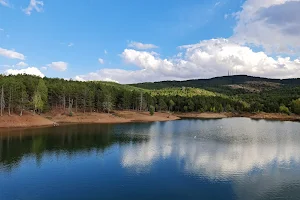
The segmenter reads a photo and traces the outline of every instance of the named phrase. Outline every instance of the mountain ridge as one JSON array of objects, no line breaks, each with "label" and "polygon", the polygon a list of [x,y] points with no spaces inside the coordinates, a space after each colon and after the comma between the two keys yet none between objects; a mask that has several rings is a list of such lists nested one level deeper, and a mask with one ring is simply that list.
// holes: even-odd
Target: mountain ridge
[{"label": "mountain ridge", "polygon": [[127,84],[129,85],[146,89],[161,89],[171,87],[198,87],[196,88],[211,86],[217,86],[235,84],[242,84],[249,81],[262,81],[266,82],[277,83],[285,85],[300,85],[300,78],[292,78],[282,79],[270,78],[254,76],[244,75],[234,75],[232,76],[222,76],[205,79],[192,79],[179,81],[173,80],[160,81],[152,82],[147,82],[131,84]]}]

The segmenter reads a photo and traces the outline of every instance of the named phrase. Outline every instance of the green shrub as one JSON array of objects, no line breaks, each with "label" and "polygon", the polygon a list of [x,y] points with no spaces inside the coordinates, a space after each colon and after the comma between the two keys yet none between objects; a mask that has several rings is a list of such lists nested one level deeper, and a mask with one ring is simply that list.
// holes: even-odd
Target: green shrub
[{"label": "green shrub", "polygon": [[284,105],[281,105],[279,109],[280,113],[284,113],[289,115],[290,114],[290,110]]},{"label": "green shrub", "polygon": [[292,112],[296,114],[300,114],[300,99],[296,99],[298,100],[293,100],[292,103]]},{"label": "green shrub", "polygon": [[232,112],[232,108],[230,104],[227,104],[225,108],[226,112]]},{"label": "green shrub", "polygon": [[188,111],[188,107],[186,106],[184,106],[184,111],[187,112]]},{"label": "green shrub", "polygon": [[149,111],[151,116],[153,116],[154,115],[155,107],[151,105],[150,106]]}]

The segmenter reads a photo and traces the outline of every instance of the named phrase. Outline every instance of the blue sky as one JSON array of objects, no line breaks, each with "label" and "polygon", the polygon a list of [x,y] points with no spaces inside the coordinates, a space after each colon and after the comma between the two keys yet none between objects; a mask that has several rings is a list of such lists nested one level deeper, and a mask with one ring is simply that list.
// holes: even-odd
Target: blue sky
[{"label": "blue sky", "polygon": [[[74,0],[45,0],[41,1],[33,0],[0,0],[0,46],[2,55],[0,50],[0,69],[2,73],[15,72],[33,67],[48,77],[75,78],[79,80],[114,80],[122,83],[174,79],[202,78],[221,75],[235,67],[246,73],[240,64],[229,64],[227,58],[238,55],[227,55],[226,59],[217,57],[220,53],[209,52],[216,45],[211,43],[222,43],[223,47],[231,49],[230,45],[239,45],[234,48],[251,48],[252,54],[262,50],[265,55],[279,62],[276,56],[290,54],[285,52],[270,52],[269,44],[263,44],[257,43],[255,38],[250,41],[242,41],[243,34],[249,34],[242,28],[238,29],[243,23],[236,17],[238,12],[245,12],[245,5],[256,1],[204,0],[145,1],[135,0],[126,1],[116,0],[88,0],[84,1]],[[215,57],[213,61],[221,65],[226,65],[225,69],[212,68],[212,61],[208,65],[203,54]],[[11,51],[24,55],[26,59],[12,58]],[[140,48],[133,44],[138,43],[142,45],[151,44],[151,46]],[[200,73],[193,77],[195,67],[199,67]],[[183,75],[175,75],[182,70],[191,71]],[[260,70],[256,66],[252,67],[253,73]],[[179,48],[183,45],[195,45],[187,47]],[[203,41],[209,41],[204,47]],[[298,57],[292,54],[293,60]],[[220,39],[220,41],[213,41],[212,39]],[[282,0],[283,4],[289,0]],[[18,62],[25,62],[18,66]],[[198,43],[201,47],[195,48]],[[182,66],[185,61],[189,63]],[[189,55],[192,50],[194,54]],[[122,75],[124,71],[125,80]]]}]

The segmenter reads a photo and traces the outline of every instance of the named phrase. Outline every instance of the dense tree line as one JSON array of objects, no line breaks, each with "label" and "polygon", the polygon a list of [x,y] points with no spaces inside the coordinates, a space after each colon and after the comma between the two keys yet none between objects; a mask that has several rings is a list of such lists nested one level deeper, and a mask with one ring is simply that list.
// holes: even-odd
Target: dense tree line
[{"label": "dense tree line", "polygon": [[1,91],[0,95],[1,115],[5,112],[9,114],[13,113],[17,113],[21,115],[24,110],[30,110],[38,113],[45,112],[57,109],[62,110],[67,114],[71,115],[75,112],[110,112],[113,110],[125,110],[148,111],[154,108],[155,111],[177,111],[181,112],[194,111],[208,112],[239,111],[246,111],[250,108],[248,104],[235,98],[230,98],[226,96],[203,90],[196,90],[189,88],[178,88],[170,90],[158,90],[160,91],[147,90],[131,86],[114,83],[97,81],[83,82],[53,78],[43,78],[27,75],[19,75],[15,76],[0,76],[0,83]]},{"label": "dense tree line", "polygon": [[249,103],[251,112],[257,112],[261,111],[268,112],[275,112],[290,113],[292,112],[296,114],[300,114],[300,109],[298,112],[297,108],[300,104],[300,100],[298,100],[300,97],[300,87],[296,86],[286,85],[281,86],[283,87],[278,88],[268,91],[264,91],[256,93],[245,93],[245,92],[233,95],[237,98],[241,99]]},{"label": "dense tree line", "polygon": [[127,85],[121,85],[116,83],[95,81],[87,82],[82,82],[53,78],[43,78],[27,75],[18,75],[16,76],[0,76],[0,107],[1,115],[5,113],[11,114],[16,113],[22,115],[24,110],[29,110],[40,113],[55,110],[62,110],[67,114],[71,115],[75,112],[110,112],[114,110],[160,111],[190,112],[194,111],[201,112],[257,112],[261,111],[268,112],[273,112],[292,113],[300,114],[300,88],[296,85],[287,85],[271,90],[266,90],[262,92],[251,92],[241,89],[234,90],[224,86],[212,87],[206,87],[210,90],[180,87],[149,90]]},{"label": "dense tree line", "polygon": [[[254,112],[280,112],[289,114],[292,112],[296,114],[300,114],[300,79],[273,79],[254,77],[243,75],[239,75],[235,76],[230,76],[218,77],[210,79],[205,79],[181,81],[167,81],[148,83],[133,84],[132,86],[144,88],[145,89],[158,90],[172,90],[169,88],[184,87],[191,87],[204,89],[207,91],[226,97],[237,99],[243,102],[247,102],[248,105],[244,107],[243,111]],[[238,86],[243,86],[241,87],[230,87],[231,85]],[[251,90],[247,89],[249,86]]]},{"label": "dense tree line", "polygon": [[140,87],[146,89],[159,89],[175,87],[182,87],[182,86],[186,87],[203,88],[207,89],[208,88],[217,89],[221,86],[235,84],[242,84],[250,81],[275,83],[280,84],[293,86],[297,86],[300,85],[300,78],[280,79],[272,79],[260,77],[256,77],[244,75],[235,75],[233,76],[228,76],[216,77],[208,79],[199,79],[180,81],[167,81],[155,82],[153,83],[149,82],[134,84],[130,84],[133,86]]}]

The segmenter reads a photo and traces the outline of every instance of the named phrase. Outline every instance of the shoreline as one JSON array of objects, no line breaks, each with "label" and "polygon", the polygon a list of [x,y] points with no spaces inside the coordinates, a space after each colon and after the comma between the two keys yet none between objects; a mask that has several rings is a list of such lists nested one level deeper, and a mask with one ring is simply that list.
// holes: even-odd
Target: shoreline
[{"label": "shoreline", "polygon": [[244,117],[256,120],[264,119],[262,120],[287,121],[300,121],[300,115],[289,115],[277,113],[198,113],[194,112],[188,113],[178,113],[156,112],[152,117],[148,112],[126,111],[114,111],[111,113],[76,113],[72,116],[68,116],[62,113],[56,112],[57,113],[51,112],[40,115],[36,114],[34,115],[29,112],[25,112],[23,116],[14,115],[8,116],[7,114],[1,117],[0,118],[0,129],[22,128],[49,127],[67,124],[108,124],[131,123],[141,123],[178,120],[181,119],[218,119],[238,117]]},{"label": "shoreline", "polygon": [[65,125],[66,124],[115,124],[126,123],[151,122],[166,121],[179,120],[180,118],[170,113],[160,113],[162,112],[155,113],[152,117],[148,112],[126,111],[114,111],[110,113],[76,113],[72,116],[68,116],[62,113],[55,113],[51,112],[39,115],[37,114],[33,115],[32,113],[28,112],[24,112],[23,116],[21,116],[14,114],[10,116],[7,114],[0,116],[0,131],[4,129],[26,128],[47,127],[59,126],[59,124]]},{"label": "shoreline", "polygon": [[300,121],[300,116],[298,115],[293,115],[295,114],[290,115],[279,113],[266,113],[262,112],[256,113],[229,113],[223,112],[225,113],[180,113],[176,115],[182,119],[186,118],[195,119],[221,119],[226,118],[243,117],[255,120],[263,120],[282,121],[293,121],[295,122]]}]

